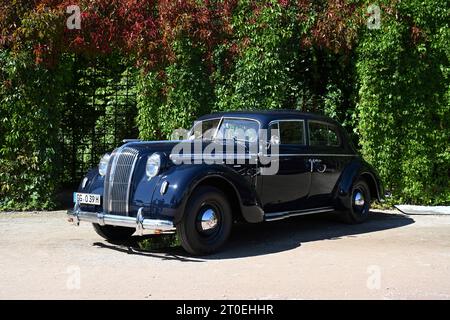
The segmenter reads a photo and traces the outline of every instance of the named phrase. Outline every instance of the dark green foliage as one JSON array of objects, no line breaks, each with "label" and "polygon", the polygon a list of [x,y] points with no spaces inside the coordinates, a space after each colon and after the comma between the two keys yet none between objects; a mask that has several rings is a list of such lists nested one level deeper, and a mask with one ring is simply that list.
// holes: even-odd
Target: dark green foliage
[{"label": "dark green foliage", "polygon": [[53,196],[57,186],[58,162],[60,155],[58,148],[58,130],[61,117],[63,96],[64,89],[70,75],[64,72],[67,66],[65,61],[61,61],[57,68],[51,69],[35,66],[29,55],[12,56],[7,52],[1,52],[2,66],[0,76],[4,84],[1,88],[0,105],[1,140],[0,159],[0,209],[24,209],[51,208],[53,204]]},{"label": "dark green foliage", "polygon": [[197,116],[210,112],[212,103],[212,86],[209,78],[208,67],[203,59],[204,51],[202,47],[193,46],[187,37],[174,40],[173,45],[174,61],[159,72],[142,73],[138,86],[139,93],[138,104],[138,116],[137,120],[140,131],[140,137],[144,139],[169,139],[174,130],[180,128],[189,128]]},{"label": "dark green foliage", "polygon": [[157,72],[141,72],[139,75],[137,85],[138,94],[137,101],[138,115],[136,120],[139,130],[141,138],[151,140],[159,140],[163,139],[159,124],[159,110],[161,109],[163,98],[163,82]]},{"label": "dark green foliage", "polygon": [[[60,61],[51,68],[35,64],[30,55],[19,55],[6,51],[1,51],[1,59],[0,80],[3,85],[0,89],[0,210],[22,209],[50,209],[55,207],[54,195],[62,187],[67,186],[73,188],[72,181],[81,179],[88,169],[97,164],[101,155],[117,146],[125,138],[137,137],[134,121],[136,116],[133,68],[125,69],[122,62],[113,57],[103,58],[100,63],[94,60],[87,60],[67,54],[62,56]],[[132,81],[132,85],[126,85],[126,81]]]},{"label": "dark green foliage", "polygon": [[[369,30],[366,25],[368,1],[321,0],[279,1],[246,0],[198,1],[114,2],[113,6],[102,0],[97,1],[106,13],[97,21],[94,4],[87,0],[85,23],[93,28],[63,36],[64,11],[59,7],[34,6],[22,0],[18,6],[6,5],[0,16],[0,122],[0,209],[50,208],[54,206],[54,194],[63,184],[88,169],[78,164],[95,165],[102,153],[113,148],[124,138],[139,136],[145,139],[168,139],[175,128],[188,128],[195,117],[215,110],[278,109],[285,108],[324,113],[344,124],[364,156],[379,172],[388,190],[393,192],[393,201],[426,204],[450,204],[450,88],[449,84],[450,30],[448,23],[448,1],[418,0],[404,1],[388,0],[378,1],[381,8],[381,30]],[[116,23],[114,7],[131,16]],[[111,32],[111,43],[105,43],[103,34]],[[117,118],[112,112],[116,108],[122,111]],[[130,80],[137,85],[124,85]]]},{"label": "dark green foliage", "polygon": [[211,104],[211,87],[206,69],[206,65],[201,58],[203,55],[200,48],[191,46],[188,40],[184,39],[174,43],[175,61],[165,69],[165,85],[166,95],[160,108],[159,117],[159,125],[162,135],[169,138],[175,128],[189,128],[197,116],[205,113],[209,113]]},{"label": "dark green foliage", "polygon": [[358,61],[357,68],[359,88],[359,102],[357,108],[357,125],[363,154],[379,171],[388,188],[393,191],[395,201],[427,204],[450,203],[450,130],[449,132],[450,109],[448,97],[449,83],[448,45],[450,40],[446,23],[448,8],[436,6],[434,1],[416,1],[397,5],[395,13],[401,19],[396,19],[394,15],[385,15],[381,30],[367,30],[362,35],[358,51]]},{"label": "dark green foliage", "polygon": [[260,11],[256,13],[251,10],[252,2],[241,1],[236,11],[233,24],[236,31],[234,45],[238,46],[240,54],[236,59],[233,69],[229,75],[217,73],[215,77],[218,83],[216,87],[217,100],[215,109],[222,110],[263,109],[297,108],[299,102],[300,84],[294,79],[295,68],[299,61],[300,35],[296,21],[297,12],[296,7],[283,7],[277,3],[270,6],[261,6]]}]

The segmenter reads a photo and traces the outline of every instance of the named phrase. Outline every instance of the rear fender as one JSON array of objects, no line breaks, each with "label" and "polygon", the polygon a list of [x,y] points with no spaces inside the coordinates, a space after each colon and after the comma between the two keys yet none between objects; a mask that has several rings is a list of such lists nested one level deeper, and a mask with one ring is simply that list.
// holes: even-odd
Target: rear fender
[{"label": "rear fender", "polygon": [[351,194],[353,185],[358,179],[363,178],[369,186],[372,200],[382,200],[383,188],[379,177],[374,169],[366,162],[360,158],[356,158],[346,166],[342,173],[336,188],[335,189],[334,197],[336,204],[336,208],[339,210],[348,210],[349,208]]}]

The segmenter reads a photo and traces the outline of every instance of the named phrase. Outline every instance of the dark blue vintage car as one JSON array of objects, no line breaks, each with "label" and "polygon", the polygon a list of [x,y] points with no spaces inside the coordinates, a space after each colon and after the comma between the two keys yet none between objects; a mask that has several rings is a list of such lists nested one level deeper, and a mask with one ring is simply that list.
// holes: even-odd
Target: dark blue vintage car
[{"label": "dark blue vintage car", "polygon": [[164,233],[177,232],[184,248],[192,254],[208,254],[216,251],[226,242],[234,222],[241,221],[252,223],[277,220],[294,216],[333,211],[349,223],[360,223],[368,218],[371,201],[383,195],[382,185],[374,169],[357,154],[346,133],[339,124],[328,117],[294,111],[265,111],[259,112],[231,112],[206,115],[198,119],[184,139],[169,141],[148,141],[130,140],[102,158],[98,167],[90,170],[74,195],[75,209],[67,211],[70,218],[76,225],[81,221],[91,222],[98,234],[109,240],[121,240],[129,237],[136,232]]}]

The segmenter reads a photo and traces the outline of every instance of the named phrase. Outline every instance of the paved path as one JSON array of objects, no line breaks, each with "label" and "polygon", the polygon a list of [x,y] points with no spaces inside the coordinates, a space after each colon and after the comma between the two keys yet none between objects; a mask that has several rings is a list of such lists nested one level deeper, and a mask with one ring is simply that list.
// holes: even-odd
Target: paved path
[{"label": "paved path", "polygon": [[144,253],[131,245],[110,244],[97,236],[90,225],[85,223],[78,228],[67,224],[63,211],[37,214],[0,214],[0,298],[63,299],[113,299],[167,299],[231,299],[235,298],[266,299],[372,298],[377,299],[450,299],[450,216],[409,216],[389,213],[373,213],[369,223],[353,226],[342,224],[325,215],[304,217],[257,225],[240,225],[235,228],[229,243],[221,253],[203,258],[188,257],[180,247]]}]

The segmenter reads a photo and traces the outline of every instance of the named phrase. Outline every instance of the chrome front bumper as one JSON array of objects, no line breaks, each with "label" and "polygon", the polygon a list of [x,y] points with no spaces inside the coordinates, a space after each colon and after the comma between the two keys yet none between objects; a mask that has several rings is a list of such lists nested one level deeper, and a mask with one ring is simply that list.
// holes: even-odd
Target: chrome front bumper
[{"label": "chrome front bumper", "polygon": [[142,235],[145,230],[155,234],[162,233],[171,233],[175,231],[175,228],[172,221],[156,219],[145,219],[142,214],[142,208],[140,208],[136,217],[122,216],[106,214],[102,212],[98,213],[83,211],[75,207],[73,210],[68,210],[67,213],[70,222],[78,226],[80,221],[84,221],[93,223],[97,223],[102,226],[107,225],[126,227],[135,228],[138,234]]}]

